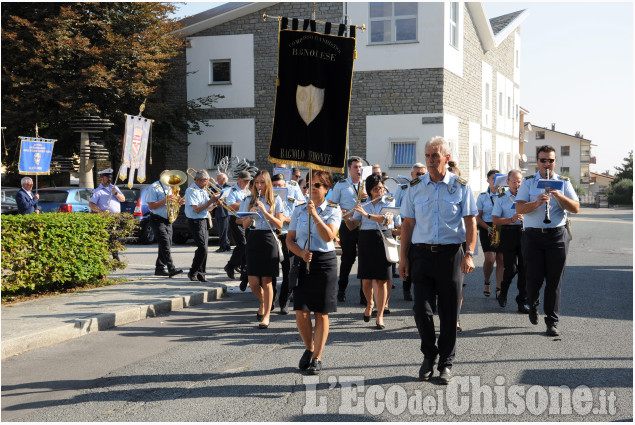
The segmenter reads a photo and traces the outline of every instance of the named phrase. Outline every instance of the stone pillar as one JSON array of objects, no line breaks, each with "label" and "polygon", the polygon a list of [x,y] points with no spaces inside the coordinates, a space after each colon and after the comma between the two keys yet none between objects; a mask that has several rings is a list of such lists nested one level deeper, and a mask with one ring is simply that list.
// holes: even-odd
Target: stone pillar
[{"label": "stone pillar", "polygon": [[[92,170],[94,165],[94,161],[88,159],[88,155],[80,155],[79,180],[79,187],[94,188],[94,183],[93,174]],[[89,133],[85,132],[80,132],[80,152],[85,149],[88,150],[90,147]]]}]

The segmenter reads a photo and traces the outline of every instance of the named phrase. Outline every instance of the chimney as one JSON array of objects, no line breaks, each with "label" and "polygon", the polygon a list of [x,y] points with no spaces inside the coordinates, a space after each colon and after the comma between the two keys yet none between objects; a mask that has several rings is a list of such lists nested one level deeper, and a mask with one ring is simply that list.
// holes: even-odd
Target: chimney
[{"label": "chimney", "polygon": [[552,123],[551,126],[551,130],[554,131],[555,131],[556,124],[554,123]]}]

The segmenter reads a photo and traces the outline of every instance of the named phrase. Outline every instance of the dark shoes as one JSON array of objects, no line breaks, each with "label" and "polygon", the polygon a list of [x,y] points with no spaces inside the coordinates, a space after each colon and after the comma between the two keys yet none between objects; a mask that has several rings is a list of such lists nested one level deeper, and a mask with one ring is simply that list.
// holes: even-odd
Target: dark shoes
[{"label": "dark shoes", "polygon": [[528,314],[529,312],[529,308],[524,304],[518,304],[518,312],[524,314]]},{"label": "dark shoes", "polygon": [[284,315],[290,314],[289,313],[289,311],[287,307],[281,307],[279,314]]},{"label": "dark shoes", "polygon": [[346,300],[345,291],[339,290],[337,296],[337,301],[340,302],[345,302]]},{"label": "dark shoes", "polygon": [[497,300],[500,306],[500,307],[504,308],[506,306],[507,298],[507,290],[503,289],[501,289],[501,290],[497,297]]},{"label": "dark shoes", "polygon": [[172,277],[177,275],[183,273],[183,270],[181,269],[175,269],[173,270],[168,272],[169,277]]},{"label": "dark shoes", "polygon": [[264,314],[257,313],[256,318],[258,322],[259,320],[259,322],[263,320],[264,316]]},{"label": "dark shoes", "polygon": [[532,306],[530,306],[529,311],[529,318],[530,322],[534,325],[538,325],[538,306],[536,305]]},{"label": "dark shoes", "polygon": [[441,384],[446,385],[447,385],[451,382],[453,377],[451,372],[451,368],[445,367],[440,372],[439,380]]},{"label": "dark shoes", "polygon": [[241,281],[239,285],[239,289],[243,292],[245,292],[248,285],[248,281],[244,280],[245,281]]},{"label": "dark shoes", "polygon": [[370,317],[372,316],[369,316],[363,315],[363,318],[364,322],[368,322],[370,321]]},{"label": "dark shoes", "polygon": [[189,280],[194,282],[198,281],[197,276],[190,273],[187,274]]},{"label": "dark shoes", "polygon": [[266,324],[260,323],[258,326],[259,329],[267,329],[269,325],[270,324]]},{"label": "dark shoes", "polygon": [[300,370],[307,370],[310,365],[313,352],[308,350],[305,350],[299,362],[298,366]]},{"label": "dark shoes", "polygon": [[204,283],[209,281],[205,278],[205,276],[199,273],[197,276],[198,281],[202,282]]},{"label": "dark shoes", "polygon": [[312,358],[309,366],[307,370],[308,373],[312,375],[318,375],[322,369],[322,365],[321,361],[315,358]]},{"label": "dark shoes", "polygon": [[233,280],[235,279],[235,272],[233,266],[232,266],[228,263],[224,268],[224,270],[229,278]]},{"label": "dark shoes", "polygon": [[154,275],[157,276],[170,276],[170,275],[167,271],[159,269],[156,269]]},{"label": "dark shoes", "polygon": [[424,360],[420,368],[419,373],[419,380],[424,381],[428,381],[433,375],[434,359],[432,359],[428,357],[424,357]]},{"label": "dark shoes", "polygon": [[557,329],[556,325],[547,325],[547,327],[546,334],[549,336],[559,336],[560,334],[559,330]]},{"label": "dark shoes", "polygon": [[385,329],[385,325],[381,324],[380,324],[376,322],[376,328],[377,330],[381,330]]}]

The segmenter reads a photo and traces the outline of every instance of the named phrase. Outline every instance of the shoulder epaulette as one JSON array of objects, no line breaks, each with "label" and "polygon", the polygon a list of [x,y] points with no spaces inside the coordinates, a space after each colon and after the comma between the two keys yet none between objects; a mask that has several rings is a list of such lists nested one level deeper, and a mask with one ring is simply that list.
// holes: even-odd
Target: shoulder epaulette
[{"label": "shoulder epaulette", "polygon": [[394,197],[386,197],[385,200],[389,202],[390,202],[394,201]]},{"label": "shoulder epaulette", "polygon": [[297,185],[297,182],[293,180],[292,180],[288,182],[290,183],[289,184],[294,186]]},{"label": "shoulder epaulette", "polygon": [[455,180],[459,183],[464,186],[467,185],[467,180],[459,176],[457,176]]},{"label": "shoulder epaulette", "polygon": [[558,179],[565,181],[569,181],[569,178],[561,176],[558,176]]},{"label": "shoulder epaulette", "polygon": [[419,177],[416,178],[410,181],[409,185],[412,186],[416,185],[417,184],[421,181]]},{"label": "shoulder epaulette", "polygon": [[252,197],[251,194],[249,196],[248,194],[245,198],[245,200]]},{"label": "shoulder epaulette", "polygon": [[403,190],[407,189],[408,187],[408,185],[406,184],[402,185],[399,187]]},{"label": "shoulder epaulette", "polygon": [[232,191],[237,191],[238,189],[236,187],[232,187]]},{"label": "shoulder epaulette", "polygon": [[498,195],[499,198],[505,196],[505,193],[507,192],[500,192]]},{"label": "shoulder epaulette", "polygon": [[297,206],[300,207],[298,206],[302,206],[306,205],[306,201],[302,201],[304,202],[299,202]]},{"label": "shoulder epaulette", "polygon": [[479,195],[479,196],[482,195],[487,195],[487,192],[481,192]]},{"label": "shoulder epaulette", "polygon": [[535,175],[533,175],[525,177],[525,180],[531,179],[535,178]]},{"label": "shoulder epaulette", "polygon": [[339,206],[339,203],[335,203],[330,201],[328,201],[328,206],[333,206],[331,207]]},{"label": "shoulder epaulette", "polygon": [[296,201],[295,198],[291,197],[288,197],[288,201],[290,202],[294,202]]}]

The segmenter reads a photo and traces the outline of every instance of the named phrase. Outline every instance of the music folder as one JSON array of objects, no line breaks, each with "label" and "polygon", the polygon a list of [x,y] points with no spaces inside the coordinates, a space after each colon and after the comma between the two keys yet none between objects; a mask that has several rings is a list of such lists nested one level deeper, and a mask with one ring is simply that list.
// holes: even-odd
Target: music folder
[{"label": "music folder", "polygon": [[539,179],[537,184],[537,188],[544,189],[556,190],[561,191],[564,189],[564,181],[562,180],[543,179]]}]

